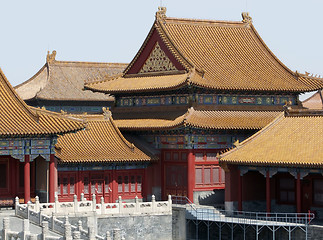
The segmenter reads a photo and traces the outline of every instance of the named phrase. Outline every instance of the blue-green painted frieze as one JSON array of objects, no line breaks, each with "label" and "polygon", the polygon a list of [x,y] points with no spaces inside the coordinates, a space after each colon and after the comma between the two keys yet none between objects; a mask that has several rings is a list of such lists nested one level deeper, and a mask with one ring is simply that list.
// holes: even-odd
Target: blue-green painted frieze
[{"label": "blue-green painted frieze", "polygon": [[93,113],[102,113],[102,106],[45,106],[47,110],[56,112],[60,112],[62,109],[64,112],[73,113],[80,113],[84,112]]},{"label": "blue-green painted frieze", "polygon": [[[274,96],[266,95],[247,95],[211,94],[195,94],[191,97],[192,101],[202,105],[267,105],[265,106],[273,105],[285,105],[287,101],[293,105],[297,105],[297,97],[290,95],[289,96],[283,95],[272,95]],[[170,96],[158,96],[126,97],[122,97],[118,98],[116,104],[118,107],[149,106],[186,105],[189,103],[190,95],[186,94],[181,95]]]},{"label": "blue-green painted frieze", "polygon": [[113,170],[123,170],[142,169],[147,168],[148,164],[148,163],[137,164],[129,163],[117,163],[109,164],[106,163],[98,165],[80,164],[66,164],[68,165],[59,164],[57,168],[59,172],[60,171],[94,171]]},{"label": "blue-green painted frieze", "polygon": [[187,105],[189,102],[189,95],[180,95],[178,96],[168,96],[148,97],[150,96],[144,97],[137,97],[133,98],[131,97],[127,97],[119,98],[117,101],[117,106],[125,107],[136,106],[151,106],[172,105]]},{"label": "blue-green painted frieze", "polygon": [[24,155],[30,155],[32,160],[41,155],[45,160],[49,161],[50,155],[55,153],[55,145],[58,139],[54,138],[7,138],[5,139],[0,139],[0,155],[10,155],[15,158],[23,162],[24,160]]},{"label": "blue-green painted frieze", "polygon": [[147,135],[143,136],[146,140],[149,143],[158,149],[191,149],[189,148],[198,149],[222,149],[231,148],[234,142],[238,140],[241,142],[247,137],[242,135],[236,136],[238,135],[222,134],[218,134],[216,135],[167,135],[159,136]]}]

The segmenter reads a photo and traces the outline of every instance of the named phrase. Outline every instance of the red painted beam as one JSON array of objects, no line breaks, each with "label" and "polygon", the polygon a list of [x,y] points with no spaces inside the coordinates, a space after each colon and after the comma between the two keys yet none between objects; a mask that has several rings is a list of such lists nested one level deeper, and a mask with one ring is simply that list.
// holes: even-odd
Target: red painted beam
[{"label": "red painted beam", "polygon": [[25,158],[24,167],[24,203],[28,203],[30,200],[30,155],[25,155],[24,158]]}]

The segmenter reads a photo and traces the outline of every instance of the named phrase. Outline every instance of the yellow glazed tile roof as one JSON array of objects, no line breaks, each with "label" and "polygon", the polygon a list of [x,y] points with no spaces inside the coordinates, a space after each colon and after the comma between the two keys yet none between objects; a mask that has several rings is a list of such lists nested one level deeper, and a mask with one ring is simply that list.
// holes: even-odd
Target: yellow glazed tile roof
[{"label": "yellow glazed tile roof", "polygon": [[82,120],[66,116],[48,111],[27,106],[14,90],[6,78],[1,69],[0,70],[0,136],[4,137],[7,136],[24,136],[47,135],[53,135],[76,131],[83,128],[85,126]]},{"label": "yellow glazed tile roof", "polygon": [[273,120],[280,112],[260,111],[217,111],[213,110],[207,111],[194,110],[192,107],[187,113],[179,117],[174,120],[156,119],[129,119],[115,120],[116,124],[120,129],[125,130],[145,130],[168,129],[175,128],[181,126],[188,126],[196,128],[209,129],[253,129],[255,130],[260,129],[265,126]]},{"label": "yellow glazed tile roof", "polygon": [[97,82],[92,83],[87,85],[87,88],[103,92],[112,93],[110,94],[121,92],[127,92],[146,91],[153,90],[157,89],[166,90],[174,88],[181,86],[185,84],[188,78],[188,74],[186,73],[184,74],[169,75],[149,76],[144,75],[133,77],[127,77],[120,75],[112,77],[108,80]]},{"label": "yellow glazed tile roof", "polygon": [[[113,100],[113,97],[100,93],[95,93],[89,90],[83,91],[84,84],[102,79],[122,72],[128,64],[120,63],[106,63],[84,62],[58,61],[53,58],[51,59],[47,59],[47,63],[30,79],[16,86],[15,89],[23,100],[37,99],[46,100],[59,100],[70,101],[74,100],[101,101]],[[53,55],[52,53],[47,56]]]},{"label": "yellow glazed tile roof", "polygon": [[280,113],[273,111],[195,111],[191,114],[189,114],[186,120],[186,124],[196,128],[219,129],[252,129],[256,130],[262,128],[272,121]]},{"label": "yellow glazed tile roof", "polygon": [[291,114],[285,117],[283,113],[267,126],[257,133],[244,141],[237,147],[221,155],[220,158],[221,163],[226,164],[269,165],[317,167],[322,167],[323,163],[323,150],[322,152],[323,140],[322,136],[323,132],[323,119],[322,110],[319,115],[311,114],[306,114],[306,110],[297,114]]},{"label": "yellow glazed tile roof", "polygon": [[140,55],[145,48],[154,29],[157,29],[158,33],[171,53],[175,56],[176,60],[184,66],[187,72],[193,73],[191,80],[186,82],[200,87],[219,90],[269,91],[292,92],[301,92],[317,90],[323,88],[323,80],[320,78],[312,77],[294,72],[289,69],[270,51],[253,26],[251,18],[244,16],[241,22],[186,19],[172,18],[166,17],[165,10],[161,15],[159,10],[157,14],[156,20],[148,36],[135,57],[125,70],[122,76],[114,79],[106,79],[96,84],[87,84],[86,87],[95,91],[101,91],[109,93],[120,92],[150,90],[156,89],[157,90],[179,87],[183,82],[178,80],[177,76],[168,77],[168,81],[160,82],[157,76],[148,76],[144,73],[140,79],[140,87],[137,86],[138,74],[132,78],[127,72],[136,62]]},{"label": "yellow glazed tile roof", "polygon": [[251,22],[229,22],[209,21],[185,19],[166,18],[158,23],[163,32],[169,39],[176,49],[187,59],[193,64],[196,69],[203,70],[205,81],[200,83],[196,82],[197,85],[218,89],[241,90],[272,91],[307,91],[323,87],[323,81],[311,78],[298,76],[281,63],[265,44],[256,31]]},{"label": "yellow glazed tile roof", "polygon": [[[66,134],[64,136],[60,136],[56,145],[57,150],[55,155],[64,163],[89,162],[116,162],[139,161],[150,161],[151,157],[142,152],[142,151],[126,140],[119,130],[115,125],[111,116],[103,115],[98,116],[92,115],[80,115],[76,116],[87,120],[87,127],[85,130],[74,133]],[[110,114],[109,112],[105,112],[105,114]]]}]

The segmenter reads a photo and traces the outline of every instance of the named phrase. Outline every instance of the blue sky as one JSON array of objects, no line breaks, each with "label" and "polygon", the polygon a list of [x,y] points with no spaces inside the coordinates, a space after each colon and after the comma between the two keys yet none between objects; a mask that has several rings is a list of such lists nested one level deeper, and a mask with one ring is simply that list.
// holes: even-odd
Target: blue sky
[{"label": "blue sky", "polygon": [[141,45],[153,23],[156,10],[160,4],[167,7],[167,16],[176,17],[223,20],[241,20],[241,12],[249,11],[255,27],[265,42],[278,58],[293,71],[297,70],[301,72],[307,71],[316,74],[323,75],[323,64],[322,17],[323,1],[319,0],[295,1],[287,0],[282,1],[274,0],[269,1],[257,0],[228,0],[224,1],[214,0],[136,0],[121,0],[117,1],[105,0],[99,0],[85,1],[81,0],[29,1],[20,0],[16,1],[2,1],[1,5],[0,25],[1,29],[0,52],[0,66],[11,83],[16,85],[30,78],[44,65],[47,51],[57,50],[56,59],[71,61],[122,62],[129,63]]}]

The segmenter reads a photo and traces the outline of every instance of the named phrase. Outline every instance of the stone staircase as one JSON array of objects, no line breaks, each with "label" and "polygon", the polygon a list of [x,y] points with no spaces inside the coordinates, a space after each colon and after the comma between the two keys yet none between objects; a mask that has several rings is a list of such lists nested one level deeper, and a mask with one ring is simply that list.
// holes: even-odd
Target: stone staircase
[{"label": "stone staircase", "polygon": [[[32,240],[32,236],[37,238],[37,236],[41,235],[43,232],[43,227],[29,222],[27,219],[27,221],[19,217],[15,216],[15,211],[13,210],[1,210],[0,213],[0,231],[2,232],[1,237],[2,240],[6,239],[6,237],[4,237],[4,229],[7,234],[15,239],[24,239],[24,235]],[[47,239],[55,239],[59,240],[64,238],[63,234],[56,233],[49,230],[47,233]]]}]

